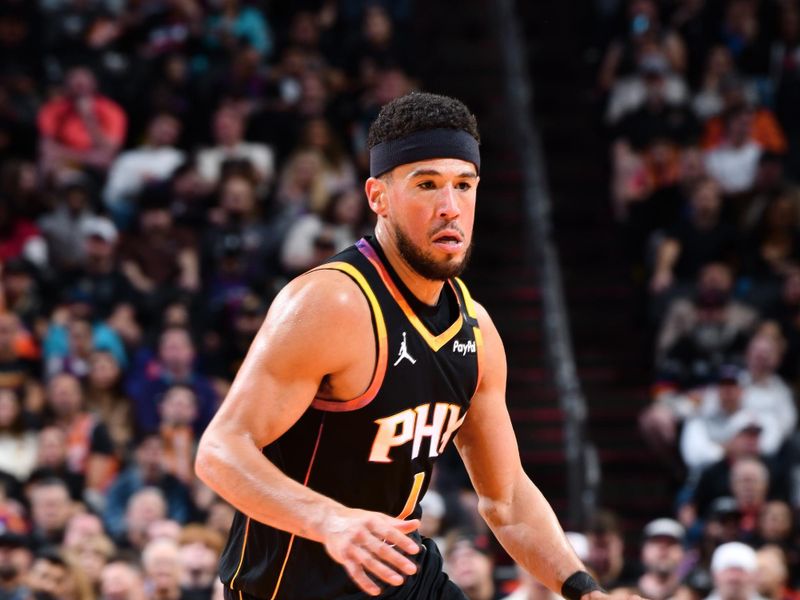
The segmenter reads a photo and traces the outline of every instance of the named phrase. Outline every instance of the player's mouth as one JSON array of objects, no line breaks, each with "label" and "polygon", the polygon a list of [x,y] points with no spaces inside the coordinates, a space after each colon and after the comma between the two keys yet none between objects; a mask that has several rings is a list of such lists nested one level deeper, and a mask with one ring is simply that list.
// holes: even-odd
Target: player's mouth
[{"label": "player's mouth", "polygon": [[463,235],[458,231],[454,229],[445,229],[436,233],[432,238],[433,244],[439,249],[447,253],[458,253],[463,249],[464,243]]}]

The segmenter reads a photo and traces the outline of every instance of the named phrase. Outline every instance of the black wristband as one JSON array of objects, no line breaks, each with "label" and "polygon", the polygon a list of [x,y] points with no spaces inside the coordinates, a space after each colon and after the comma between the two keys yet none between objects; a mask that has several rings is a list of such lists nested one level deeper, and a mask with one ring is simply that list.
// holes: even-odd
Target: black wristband
[{"label": "black wristband", "polygon": [[567,600],[581,600],[582,596],[593,591],[603,591],[601,587],[593,577],[588,573],[584,571],[579,571],[574,573],[564,581],[561,590],[561,595]]}]

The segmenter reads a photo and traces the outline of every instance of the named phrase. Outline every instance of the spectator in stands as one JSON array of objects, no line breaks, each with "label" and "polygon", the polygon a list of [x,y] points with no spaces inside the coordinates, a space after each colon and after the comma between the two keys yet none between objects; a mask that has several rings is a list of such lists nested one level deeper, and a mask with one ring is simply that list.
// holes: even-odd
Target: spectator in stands
[{"label": "spectator in stands", "polygon": [[56,478],[49,478],[37,482],[30,487],[28,494],[31,510],[32,529],[31,534],[33,542],[37,547],[43,547],[49,545],[58,545],[62,543],[67,524],[73,513],[73,506],[67,486],[63,480]]},{"label": "spectator in stands", "polygon": [[25,481],[33,470],[36,462],[37,444],[37,434],[27,426],[20,393],[12,388],[0,388],[0,472],[14,477],[20,482]]},{"label": "spectator in stands", "polygon": [[84,477],[87,501],[99,502],[97,496],[103,493],[116,475],[117,466],[113,445],[106,426],[96,415],[89,413],[86,409],[80,382],[74,375],[63,373],[52,378],[48,385],[48,406],[52,414],[52,422],[67,435],[67,470]]},{"label": "spectator in stands", "polygon": [[92,71],[85,67],[75,67],[67,71],[63,95],[52,100],[41,108],[38,118],[39,131],[41,136],[41,166],[45,172],[54,173],[71,163],[102,172],[108,168],[125,140],[127,120],[124,110],[112,100],[98,93],[96,80]]},{"label": "spectator in stands", "polygon": [[31,352],[25,352],[28,338],[25,334],[21,336],[22,330],[19,318],[13,313],[0,313],[0,387],[12,389],[21,395],[24,409],[36,413],[41,411],[44,396],[41,385],[36,378],[37,365]]},{"label": "spectator in stands", "polygon": [[360,193],[355,188],[331,196],[321,214],[311,213],[302,216],[297,219],[286,234],[281,250],[281,263],[287,273],[301,273],[320,264],[329,257],[355,243],[363,229],[365,206]]},{"label": "spectator in stands", "polygon": [[151,542],[145,547],[142,553],[142,562],[145,573],[145,585],[152,590],[148,599],[157,600],[173,600],[181,597],[180,583],[183,575],[180,560],[180,551],[178,546],[173,540],[159,539]]},{"label": "spectator in stands", "polygon": [[28,219],[8,202],[0,202],[0,261],[5,262],[14,259],[25,259],[40,268],[45,267],[48,259],[46,243],[36,223]]},{"label": "spectator in stands", "polygon": [[31,474],[28,480],[28,485],[37,481],[54,477],[62,480],[67,484],[71,499],[82,502],[84,494],[84,475],[70,471],[67,459],[67,436],[65,431],[56,425],[43,427],[38,434],[37,461],[36,468]]},{"label": "spectator in stands", "polygon": [[198,403],[198,417],[195,423],[196,433],[201,433],[208,423],[216,410],[218,402],[217,395],[209,380],[195,369],[195,347],[188,330],[180,327],[169,327],[162,332],[159,340],[157,356],[147,361],[138,369],[130,373],[127,386],[127,391],[133,403],[137,426],[143,431],[150,432],[158,430],[159,421],[158,406],[163,398],[163,393],[173,385],[181,383],[189,386],[195,393]]},{"label": "spectator in stands", "polygon": [[[116,529],[120,530],[120,537],[116,540],[117,546],[131,550],[139,554],[150,541],[149,532],[153,524],[166,519],[167,509],[166,500],[163,493],[156,487],[145,487],[135,492],[130,498],[124,512],[124,517],[121,523],[117,524]],[[107,524],[106,529],[110,529]]]},{"label": "spectator in stands", "polygon": [[743,413],[730,421],[730,428],[723,458],[703,469],[695,485],[690,485],[690,499],[679,508],[680,521],[687,527],[693,525],[698,518],[703,519],[707,515],[714,500],[723,497],[732,495],[731,486],[731,474],[735,466],[740,461],[759,457],[759,439],[761,431],[760,415],[756,413]]},{"label": "spectator in stands", "polygon": [[[24,327],[30,331],[36,331],[44,320],[44,306],[45,302],[42,285],[37,278],[36,268],[28,261],[17,259],[12,259],[4,264],[0,270],[0,306],[4,306],[5,310],[16,315]],[[35,383],[32,379],[29,383]]]},{"label": "spectator in stands", "polygon": [[304,150],[295,153],[290,157],[281,172],[276,193],[276,201],[282,206],[290,208],[296,214],[311,210],[318,210],[326,204],[328,192],[325,186],[322,156],[315,150]]},{"label": "spectator in stands", "polygon": [[176,117],[168,113],[159,113],[152,117],[142,144],[135,149],[123,151],[111,166],[103,193],[103,200],[107,208],[113,214],[117,225],[124,228],[130,224],[137,208],[136,199],[145,188],[168,178],[185,160],[185,152],[175,147],[181,133],[181,123]]},{"label": "spectator in stands", "polygon": [[64,534],[62,546],[68,550],[76,548],[87,540],[104,534],[103,525],[101,519],[95,514],[82,509],[76,506],[74,511],[67,524]]},{"label": "spectator in stands", "polygon": [[[703,79],[692,103],[693,108],[698,117],[706,122],[708,128],[708,120],[719,116],[726,107],[743,100],[752,105],[757,100],[757,90],[755,86],[745,81],[737,74],[732,55],[729,49],[721,44],[709,49]],[[719,125],[715,126],[714,143],[718,143],[721,136],[720,121],[716,121]]]},{"label": "spectator in stands", "polygon": [[89,371],[86,383],[86,403],[89,410],[100,416],[101,420],[107,425],[109,433],[114,445],[117,457],[121,459],[126,456],[133,437],[134,422],[132,406],[129,398],[125,394],[123,388],[123,375],[120,365],[112,353],[101,350],[94,350],[91,355],[89,361]]},{"label": "spectator in stands", "polygon": [[689,282],[694,281],[702,267],[708,263],[722,261],[730,262],[738,249],[739,240],[735,228],[722,221],[721,214],[722,203],[719,186],[710,178],[704,177],[697,180],[691,188],[689,194],[689,217],[667,230],[657,246],[652,279],[650,285],[651,291],[657,294],[666,291],[676,283],[685,285]]},{"label": "spectator in stands", "polygon": [[89,320],[80,318],[71,318],[67,325],[67,353],[63,355],[49,355],[45,369],[46,378],[50,378],[61,373],[68,373],[73,375],[83,382],[87,377],[89,370],[89,361],[91,353],[95,350],[95,343],[92,324]]},{"label": "spectator in stands", "polygon": [[[133,463],[121,473],[108,491],[106,505],[103,517],[106,528],[113,537],[119,539],[126,534],[130,542],[134,539],[130,536],[146,536],[146,525],[158,519],[149,514],[145,524],[138,521],[138,513],[133,516],[137,527],[136,532],[125,531],[126,523],[122,516],[131,510],[132,498],[144,489],[155,490],[160,494],[164,504],[164,514],[157,517],[161,519],[167,517],[184,524],[189,517],[191,506],[187,489],[179,480],[167,472],[164,460],[164,445],[158,433],[152,433],[142,437],[136,447]],[[131,528],[131,523],[127,523],[127,527]]]},{"label": "spectator in stands", "polygon": [[200,288],[200,269],[195,237],[191,231],[175,226],[168,204],[158,199],[142,201],[139,206],[138,225],[134,232],[124,238],[120,249],[121,269],[151,310],[159,310],[170,300],[181,292],[194,293]]},{"label": "spectator in stands", "polygon": [[749,263],[746,269],[747,274],[754,279],[754,283],[760,287],[769,288],[777,288],[785,277],[794,269],[800,268],[800,214],[800,194],[792,188],[785,188],[774,197],[766,206],[762,217],[747,248],[747,258]]},{"label": "spectator in stands", "polygon": [[126,343],[137,343],[140,332],[135,315],[135,308],[138,301],[135,290],[117,267],[117,249],[118,233],[112,222],[103,218],[97,218],[85,230],[86,258],[85,264],[76,271],[63,273],[59,284],[60,289],[77,292],[86,297],[88,303],[93,310],[94,317],[103,321],[118,333]]},{"label": "spectator in stands", "polygon": [[86,250],[84,242],[86,232],[96,218],[91,203],[90,183],[86,175],[79,171],[66,171],[57,182],[55,207],[39,218],[38,225],[47,242],[48,250],[48,264],[57,271],[77,269],[84,263]]},{"label": "spectator in stands", "polygon": [[681,582],[682,576],[681,568],[684,560],[684,544],[685,530],[678,522],[671,519],[661,518],[650,522],[644,529],[644,539],[641,551],[641,561],[645,571],[638,581],[638,589],[643,596],[655,600],[665,600],[672,597]]},{"label": "spectator in stands", "polygon": [[1,522],[0,527],[0,580],[0,597],[10,600],[21,600],[28,597],[29,591],[25,584],[26,577],[32,564],[33,556],[29,547],[27,536],[10,528],[6,522]]},{"label": "spectator in stands", "polygon": [[780,427],[782,441],[786,440],[794,431],[797,424],[797,410],[792,392],[776,371],[780,365],[782,352],[782,342],[769,335],[758,335],[752,338],[747,348],[746,359],[746,371],[742,374],[743,397],[742,402],[745,409],[762,415],[770,415],[776,420]]},{"label": "spectator in stands", "polygon": [[700,270],[695,294],[691,298],[674,300],[671,304],[658,336],[656,351],[656,364],[659,378],[675,382],[679,387],[689,388],[709,381],[722,365],[741,363],[747,340],[755,328],[758,316],[752,309],[732,298],[733,276],[731,269],[723,263],[709,263]]},{"label": "spectator in stands", "polygon": [[273,35],[261,9],[254,6],[243,5],[239,0],[223,0],[219,5],[218,11],[207,18],[206,25],[206,44],[212,51],[221,50],[229,54],[234,53],[236,49],[243,45],[254,50],[259,58],[267,58],[271,55],[274,46]]},{"label": "spectator in stands", "polygon": [[451,534],[446,541],[445,560],[445,569],[451,579],[464,593],[468,600],[495,600],[499,598],[493,578],[494,561],[491,555],[489,538],[486,534],[474,535],[460,533],[456,531]]},{"label": "spectator in stands", "polygon": [[194,479],[194,470],[193,466],[196,449],[196,442],[194,426],[198,416],[197,399],[193,389],[186,385],[177,384],[167,389],[159,406],[160,420],[160,433],[163,443],[165,471],[178,479],[185,485],[190,486]]},{"label": "spectator in stands", "polygon": [[[723,458],[725,452],[724,445],[738,429],[745,426],[752,427],[756,425],[747,411],[742,409],[742,388],[738,381],[738,370],[734,367],[722,368],[719,385],[706,388],[696,415],[686,422],[681,433],[680,449],[683,460],[690,469],[701,469]],[[762,456],[773,456],[783,442],[782,428],[772,416],[761,414],[757,423],[759,430],[759,451]]]},{"label": "spectator in stands", "polygon": [[761,511],[765,508],[770,484],[770,475],[768,469],[760,459],[754,458],[743,458],[735,463],[731,469],[731,478],[730,485],[732,493],[741,513],[740,530],[746,534],[754,534]]},{"label": "spectator in stands", "polygon": [[105,600],[146,600],[142,575],[138,568],[129,563],[118,560],[110,562],[103,568],[100,581],[100,599]]},{"label": "spectator in stands", "polygon": [[708,599],[712,600],[756,600],[760,598],[756,589],[756,581],[757,561],[755,551],[745,544],[738,542],[732,542],[721,545],[717,548],[712,556],[711,569],[714,581],[714,590]]},{"label": "spectator in stands", "polygon": [[795,600],[798,596],[798,592],[789,587],[789,571],[785,553],[780,547],[773,545],[761,547],[756,553],[757,565],[756,584],[757,590],[760,595],[768,600]]},{"label": "spectator in stands", "polygon": [[272,149],[265,144],[245,141],[245,119],[238,111],[231,107],[222,106],[215,115],[213,123],[215,146],[203,149],[197,155],[199,172],[208,183],[217,184],[221,178],[223,165],[226,161],[235,160],[242,160],[252,165],[258,185],[268,185],[274,177],[274,157]]},{"label": "spectator in stands", "polygon": [[513,593],[502,598],[502,600],[557,600],[559,597],[542,584],[526,571],[518,567],[519,579],[520,585]]},{"label": "spectator in stands", "polygon": [[745,81],[733,75],[725,80],[721,90],[722,105],[718,115],[712,117],[706,122],[702,143],[705,150],[713,150],[721,147],[731,140],[732,132],[728,130],[728,119],[734,115],[747,115],[749,119],[736,124],[743,128],[736,131],[736,135],[757,145],[765,152],[781,155],[787,152],[787,141],[780,124],[771,111],[754,103],[755,94]]},{"label": "spectator in stands", "polygon": [[773,544],[789,550],[793,543],[793,537],[795,533],[793,512],[788,503],[782,500],[770,500],[765,503],[758,517],[757,532],[753,539],[753,545],[760,547],[767,544]]},{"label": "spectator in stands", "polygon": [[341,141],[334,131],[327,119],[319,117],[308,120],[303,129],[299,149],[304,150],[313,150],[319,153],[323,159],[322,164],[324,187],[332,193],[343,193],[358,187],[356,170]]},{"label": "spectator in stands", "polygon": [[800,10],[795,3],[788,2],[780,5],[778,23],[778,36],[773,42],[771,54],[772,60],[771,70],[774,85],[776,89],[775,112],[789,139],[789,154],[786,167],[791,172],[800,174],[800,119],[795,108],[800,100],[800,44]]},{"label": "spectator in stands", "polygon": [[684,44],[679,35],[661,24],[658,4],[652,0],[629,0],[626,4],[627,8],[624,34],[614,39],[608,47],[600,68],[598,84],[602,91],[607,91],[618,76],[630,71],[644,48],[656,47],[664,55],[673,71],[683,72],[686,66],[686,53]]},{"label": "spectator in stands", "polygon": [[99,591],[103,570],[113,556],[115,549],[113,542],[103,533],[87,537],[66,550],[66,555],[85,575],[93,591]]},{"label": "spectator in stands", "polygon": [[616,515],[606,510],[598,510],[585,533],[589,544],[588,556],[584,562],[592,571],[602,586],[606,589],[612,589],[616,587],[634,586],[642,573],[630,562],[626,561],[624,551],[624,541]]},{"label": "spectator in stands", "polygon": [[27,574],[27,585],[34,597],[55,598],[64,598],[69,593],[70,575],[68,563],[57,549],[47,548],[37,552],[30,570]]},{"label": "spectator in stands", "polygon": [[226,305],[228,297],[244,293],[247,286],[259,287],[275,276],[277,257],[284,232],[295,215],[295,211],[286,211],[286,216],[276,215],[268,224],[261,219],[254,184],[251,178],[238,174],[229,176],[221,185],[218,211],[213,224],[206,230],[202,245],[202,270],[209,306]]},{"label": "spectator in stands", "polygon": [[724,194],[739,194],[751,191],[755,182],[755,178],[763,147],[750,137],[753,117],[752,109],[745,107],[737,107],[728,110],[724,115],[724,136],[722,141],[712,149],[708,150],[706,154],[706,168],[709,174],[719,185]]},{"label": "spectator in stands", "polygon": [[211,596],[213,583],[216,579],[218,561],[225,542],[224,537],[215,531],[201,525],[187,525],[181,532],[178,540],[181,569],[181,589],[194,595],[207,597]]}]

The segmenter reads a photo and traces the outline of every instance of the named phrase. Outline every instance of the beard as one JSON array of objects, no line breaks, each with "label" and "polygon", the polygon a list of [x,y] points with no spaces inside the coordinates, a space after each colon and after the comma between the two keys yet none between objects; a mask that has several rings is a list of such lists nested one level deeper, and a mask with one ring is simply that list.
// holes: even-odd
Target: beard
[{"label": "beard", "polygon": [[395,226],[394,230],[399,253],[408,265],[421,276],[426,279],[436,281],[445,281],[451,278],[461,275],[467,266],[471,255],[473,244],[469,244],[463,257],[459,260],[455,259],[442,262],[437,261],[432,255],[417,247],[405,234],[400,227]]}]

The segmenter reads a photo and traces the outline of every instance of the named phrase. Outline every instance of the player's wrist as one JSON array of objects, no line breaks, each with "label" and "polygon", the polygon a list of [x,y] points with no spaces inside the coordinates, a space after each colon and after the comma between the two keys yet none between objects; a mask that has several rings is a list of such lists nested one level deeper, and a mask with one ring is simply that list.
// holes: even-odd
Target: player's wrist
[{"label": "player's wrist", "polygon": [[580,600],[585,595],[595,591],[604,591],[597,581],[587,571],[577,571],[568,577],[562,585],[561,594],[566,600]]}]

